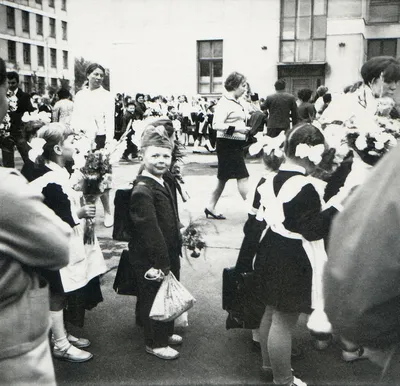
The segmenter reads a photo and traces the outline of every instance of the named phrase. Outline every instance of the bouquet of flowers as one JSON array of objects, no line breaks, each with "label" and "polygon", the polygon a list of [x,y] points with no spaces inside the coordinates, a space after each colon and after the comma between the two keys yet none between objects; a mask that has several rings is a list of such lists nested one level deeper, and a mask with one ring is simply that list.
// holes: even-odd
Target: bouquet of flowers
[{"label": "bouquet of flowers", "polygon": [[203,237],[203,229],[202,231],[203,226],[200,222],[196,221],[190,221],[189,225],[184,229],[182,236],[183,246],[185,246],[188,250],[192,251],[190,257],[198,258],[202,249],[206,247],[206,243]]},{"label": "bouquet of flowers", "polygon": [[[111,152],[107,149],[103,149],[92,151],[90,142],[85,136],[77,136],[76,139],[77,148],[74,157],[74,166],[75,170],[71,177],[71,182],[75,190],[82,191],[85,204],[95,205],[97,198],[106,190],[111,188],[112,180],[112,165],[110,160],[111,156]],[[94,244],[95,240],[95,219],[86,219],[84,233],[84,244]]]},{"label": "bouquet of flowers", "polygon": [[6,95],[8,102],[8,110],[2,122],[0,122],[0,143],[4,142],[5,138],[10,137],[11,119],[9,113],[15,112],[17,110],[18,106],[18,100],[16,96],[10,91],[7,91],[7,95]]}]

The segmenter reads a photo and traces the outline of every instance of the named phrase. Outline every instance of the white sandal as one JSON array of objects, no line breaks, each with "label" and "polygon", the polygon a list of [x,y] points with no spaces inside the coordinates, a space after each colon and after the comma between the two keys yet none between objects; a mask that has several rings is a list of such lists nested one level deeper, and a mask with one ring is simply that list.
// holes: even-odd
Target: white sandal
[{"label": "white sandal", "polygon": [[155,348],[151,348],[147,346],[146,347],[146,352],[157,357],[161,359],[167,360],[171,360],[176,359],[179,357],[180,353],[172,348],[168,346],[167,347]]}]

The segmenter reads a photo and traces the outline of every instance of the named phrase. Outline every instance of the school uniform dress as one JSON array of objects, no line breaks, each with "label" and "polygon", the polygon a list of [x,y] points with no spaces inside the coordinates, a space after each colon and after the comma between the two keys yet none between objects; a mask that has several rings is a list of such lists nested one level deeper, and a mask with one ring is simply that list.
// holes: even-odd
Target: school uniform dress
[{"label": "school uniform dress", "polygon": [[[84,219],[78,219],[76,214],[79,207],[80,194],[72,189],[68,171],[51,161],[41,167],[41,175],[29,184],[43,194],[45,204],[50,208],[65,222],[72,228],[72,232],[69,245],[69,262],[67,266],[57,271],[52,271],[43,269],[39,272],[49,283],[50,291],[55,294],[67,294],[67,304],[66,320],[79,326],[83,326],[85,309],[91,309],[103,300],[99,280],[99,275],[104,274],[107,269],[100,247],[96,238],[95,244],[87,245],[83,244]],[[28,169],[25,174],[31,180]],[[39,174],[38,168],[35,173]]]},{"label": "school uniform dress", "polygon": [[173,322],[158,322],[149,318],[150,311],[154,300],[161,283],[145,279],[144,275],[149,268],[163,269],[168,267],[179,280],[181,245],[181,238],[179,228],[179,219],[173,197],[167,184],[164,184],[162,179],[158,179],[145,171],[135,180],[131,198],[129,211],[132,224],[132,240],[129,244],[129,252],[130,260],[135,272],[138,288],[138,296],[140,319],[144,326],[145,344],[151,348],[166,347],[168,343],[168,336],[173,335]]},{"label": "school uniform dress", "polygon": [[322,211],[324,183],[311,177],[305,176],[305,170],[297,166],[288,167],[283,165],[277,174],[269,176],[259,189],[261,197],[261,205],[257,217],[266,221],[268,228],[259,245],[254,266],[255,272],[260,278],[264,303],[284,312],[310,313],[317,304],[323,308],[322,291],[322,272],[326,257],[323,239],[328,233],[333,216],[338,212],[334,206]]},{"label": "school uniform dress", "polygon": [[244,107],[239,103],[241,102],[228,95],[223,95],[216,105],[213,122],[213,127],[217,132],[217,140],[216,145],[218,161],[218,179],[224,181],[231,179],[241,179],[249,177],[244,158],[244,147],[246,143],[246,135],[235,131],[231,135],[226,132],[230,126],[245,126],[246,122],[246,115]]}]

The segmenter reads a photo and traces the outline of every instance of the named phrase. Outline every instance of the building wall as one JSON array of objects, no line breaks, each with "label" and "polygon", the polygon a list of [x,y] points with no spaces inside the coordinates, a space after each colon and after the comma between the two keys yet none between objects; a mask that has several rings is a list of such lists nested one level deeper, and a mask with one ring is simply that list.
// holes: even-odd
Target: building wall
[{"label": "building wall", "polygon": [[[16,70],[21,75],[44,77],[47,85],[51,85],[51,78],[55,79],[64,78],[69,80],[72,87],[74,82],[74,58],[69,48],[68,40],[63,40],[62,31],[62,20],[68,23],[67,12],[61,9],[61,0],[55,0],[55,8],[50,7],[47,0],[42,0],[42,5],[37,4],[35,0],[18,0],[14,1],[0,0],[0,57],[6,60],[6,65],[9,70]],[[7,29],[7,6],[15,8],[15,29]],[[8,60],[8,40],[16,41],[16,62],[14,63]],[[30,64],[25,64],[23,58],[23,43],[31,45],[31,60]],[[23,10],[29,12],[29,32],[22,31],[22,14]],[[42,15],[43,19],[43,35],[38,35],[36,25],[36,14]],[[54,68],[50,66],[50,48],[57,49],[57,66]],[[56,38],[50,37],[50,30],[49,19],[50,17],[56,20]],[[44,66],[39,66],[38,61],[38,46],[44,47]],[[63,51],[68,51],[68,69],[63,69]]]},{"label": "building wall", "polygon": [[[273,92],[273,85],[277,77],[277,68],[279,61],[281,0],[137,0],[133,3],[128,0],[114,0],[118,24],[114,37],[111,87],[113,92],[143,92],[153,95],[158,93],[163,95],[185,93],[191,95],[197,94],[197,41],[202,40],[223,39],[223,75],[224,79],[232,70],[243,72],[248,78],[254,92],[258,92],[261,97]],[[341,92],[345,86],[360,80],[360,68],[367,58],[368,39],[383,39],[394,38],[398,39],[398,54],[400,54],[400,23],[368,24],[368,10],[369,0],[327,0],[326,63],[325,83],[333,93]]]},{"label": "building wall", "polygon": [[[271,91],[277,76],[276,62],[279,55],[279,23],[280,9],[279,0],[135,0],[132,12],[127,12],[129,0],[117,0],[116,6],[126,11],[118,14],[119,28],[116,32],[111,79],[113,92],[143,92],[153,94],[176,94],[185,93],[191,95],[197,94],[197,40],[223,39],[223,78],[234,70],[241,72],[247,76],[253,90],[262,96]],[[268,49],[262,50],[263,45]]]}]

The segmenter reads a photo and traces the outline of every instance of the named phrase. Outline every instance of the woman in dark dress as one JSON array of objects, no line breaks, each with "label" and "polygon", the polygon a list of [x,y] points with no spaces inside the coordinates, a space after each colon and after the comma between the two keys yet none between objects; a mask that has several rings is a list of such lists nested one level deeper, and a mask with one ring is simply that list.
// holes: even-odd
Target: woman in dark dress
[{"label": "woman in dark dress", "polygon": [[245,201],[248,191],[248,179],[249,175],[245,164],[244,155],[244,147],[246,143],[247,134],[251,128],[246,126],[246,115],[244,107],[241,104],[239,99],[247,90],[247,82],[245,76],[239,73],[234,72],[227,77],[224,85],[227,92],[221,98],[216,105],[213,120],[213,129],[217,131],[217,146],[218,166],[217,185],[212,193],[210,201],[205,210],[206,217],[221,220],[225,219],[224,215],[215,213],[215,208],[228,180],[233,178],[237,180],[237,184],[239,192]]},{"label": "woman in dark dress", "polygon": [[338,212],[333,206],[321,211],[325,183],[307,175],[313,172],[322,159],[322,155],[325,150],[323,134],[311,124],[303,124],[294,128],[288,133],[285,144],[286,159],[279,169],[278,173],[267,178],[259,189],[261,197],[261,207],[257,216],[264,219],[269,227],[258,248],[254,269],[255,273],[260,280],[262,291],[262,299],[266,307],[260,326],[260,337],[263,361],[263,370],[272,374],[275,383],[285,385],[303,385],[306,384],[292,375],[291,365],[292,331],[301,312],[311,314],[312,308],[323,310],[322,288],[322,271],[326,256],[323,239],[328,233],[333,216]]}]

